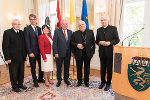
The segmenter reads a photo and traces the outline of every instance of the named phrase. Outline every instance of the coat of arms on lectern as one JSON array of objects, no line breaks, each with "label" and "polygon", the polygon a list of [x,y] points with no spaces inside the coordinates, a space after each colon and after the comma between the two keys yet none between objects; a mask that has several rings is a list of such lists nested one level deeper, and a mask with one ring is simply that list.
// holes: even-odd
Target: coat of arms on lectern
[{"label": "coat of arms on lectern", "polygon": [[150,84],[150,58],[142,57],[132,57],[132,63],[130,64],[128,64],[128,79],[131,85],[135,90],[139,91],[143,91],[149,88]]}]

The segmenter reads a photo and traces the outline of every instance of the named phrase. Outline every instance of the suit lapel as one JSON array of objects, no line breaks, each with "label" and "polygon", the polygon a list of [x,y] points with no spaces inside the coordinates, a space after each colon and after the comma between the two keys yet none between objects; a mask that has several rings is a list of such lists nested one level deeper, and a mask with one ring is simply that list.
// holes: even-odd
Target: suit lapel
[{"label": "suit lapel", "polygon": [[31,34],[35,35],[36,36],[37,36],[35,32],[34,31],[34,30],[30,24],[29,26]]},{"label": "suit lapel", "polygon": [[68,40],[70,40],[70,36],[71,37],[69,33],[69,30],[67,28],[67,32]]}]

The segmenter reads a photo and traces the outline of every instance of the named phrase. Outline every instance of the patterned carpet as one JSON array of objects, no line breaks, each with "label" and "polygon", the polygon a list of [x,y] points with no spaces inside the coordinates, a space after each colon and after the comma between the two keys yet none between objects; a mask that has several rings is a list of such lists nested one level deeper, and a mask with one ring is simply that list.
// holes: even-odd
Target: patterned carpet
[{"label": "patterned carpet", "polygon": [[102,89],[103,90],[98,89],[98,87],[100,83],[100,79],[97,77],[91,76],[90,79],[90,84],[89,88],[85,87],[84,85],[80,87],[75,87],[77,83],[77,80],[70,80],[72,84],[71,86],[67,86],[62,80],[62,82],[60,87],[56,87],[57,80],[53,80],[54,84],[55,85],[51,85],[49,88],[44,85],[43,83],[39,84],[41,86],[37,88],[33,87],[33,83],[31,77],[31,76],[25,78],[25,85],[29,88],[26,90],[22,90],[22,92],[18,93],[13,92],[11,88],[10,83],[5,84],[0,86],[0,100],[114,100],[114,92],[110,89],[109,91],[105,91]]}]

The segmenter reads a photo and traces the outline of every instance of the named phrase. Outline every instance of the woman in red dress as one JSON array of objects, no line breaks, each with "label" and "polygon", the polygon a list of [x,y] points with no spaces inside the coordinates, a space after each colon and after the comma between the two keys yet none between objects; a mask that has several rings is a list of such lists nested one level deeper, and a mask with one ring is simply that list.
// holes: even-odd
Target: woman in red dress
[{"label": "woman in red dress", "polygon": [[42,30],[43,34],[38,37],[40,52],[42,57],[41,60],[41,70],[44,72],[45,84],[46,87],[49,87],[49,83],[52,84],[54,83],[50,81],[50,71],[53,71],[53,52],[52,48],[53,40],[51,35],[47,33],[49,33],[49,27],[47,25],[43,25],[42,28]]}]

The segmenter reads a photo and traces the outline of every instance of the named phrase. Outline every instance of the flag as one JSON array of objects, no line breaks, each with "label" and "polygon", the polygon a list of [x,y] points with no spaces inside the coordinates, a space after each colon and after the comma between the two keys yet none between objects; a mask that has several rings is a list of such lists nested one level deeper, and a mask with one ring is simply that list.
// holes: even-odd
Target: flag
[{"label": "flag", "polygon": [[74,9],[74,5],[73,0],[70,0],[70,29],[73,31],[75,31],[76,28],[75,23],[75,14],[74,11],[75,13]]},{"label": "flag", "polygon": [[88,17],[87,8],[86,0],[83,0],[82,10],[81,19],[83,21],[86,23],[86,29],[89,29]]},{"label": "flag", "polygon": [[[50,20],[48,16],[45,18],[45,23],[49,28],[50,29]],[[51,29],[50,31],[49,29],[49,34],[51,34]]]},{"label": "flag", "polygon": [[57,14],[57,18],[56,22],[57,22],[55,26],[55,29],[61,28],[61,18],[59,5],[59,0],[57,0],[57,9],[56,7]]}]

